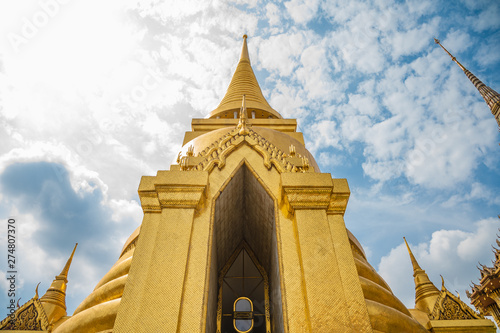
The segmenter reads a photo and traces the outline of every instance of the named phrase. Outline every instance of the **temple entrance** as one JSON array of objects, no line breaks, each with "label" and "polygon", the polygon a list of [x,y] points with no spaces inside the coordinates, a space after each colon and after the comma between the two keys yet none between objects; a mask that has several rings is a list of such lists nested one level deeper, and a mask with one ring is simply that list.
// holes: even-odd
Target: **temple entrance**
[{"label": "temple entrance", "polygon": [[246,243],[242,243],[231,257],[221,272],[219,279],[219,292],[223,297],[219,297],[218,308],[218,313],[222,314],[220,319],[221,323],[221,333],[245,332],[260,333],[266,333],[266,327],[270,328],[269,297],[269,285],[266,272],[262,266],[256,261],[256,257]]},{"label": "temple entrance", "polygon": [[[237,170],[222,188],[221,192],[215,202],[213,233],[213,243],[211,248],[210,281],[207,315],[207,332],[216,332],[220,333],[233,332],[283,332],[283,313],[281,297],[281,284],[278,259],[278,249],[276,237],[276,212],[274,200],[245,162]],[[252,316],[253,324],[252,330],[244,330],[250,322],[244,316]],[[237,330],[233,325],[238,318],[243,329]],[[248,298],[249,302],[242,300],[235,305],[237,298]],[[244,310],[253,306],[253,311]],[[236,310],[237,305],[242,308]]]}]

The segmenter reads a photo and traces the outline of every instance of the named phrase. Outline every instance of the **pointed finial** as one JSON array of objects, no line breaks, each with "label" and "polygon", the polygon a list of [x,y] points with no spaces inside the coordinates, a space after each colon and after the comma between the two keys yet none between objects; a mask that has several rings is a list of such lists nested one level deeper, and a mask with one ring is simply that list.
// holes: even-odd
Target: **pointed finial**
[{"label": "pointed finial", "polygon": [[445,287],[444,279],[442,275],[440,275],[442,282],[442,289],[446,288]]},{"label": "pointed finial", "polygon": [[239,133],[240,135],[244,135],[248,134],[247,123],[247,117],[248,119],[246,104],[245,94],[243,94],[242,101],[242,105],[240,109],[240,117],[238,127],[240,129]]},{"label": "pointed finial", "polygon": [[500,126],[500,94],[491,88],[487,86],[473,74],[458,62],[456,59],[437,39],[434,39],[437,44],[441,46],[441,47],[464,72],[471,82],[474,85],[481,95],[490,109],[496,120],[498,125]]},{"label": "pointed finial", "polygon": [[38,289],[39,286],[41,282],[39,282],[36,287],[35,294],[35,299],[38,299],[39,298]]},{"label": "pointed finial", "polygon": [[60,276],[65,276],[63,277],[67,278],[70,266],[72,262],[73,257],[78,244],[79,243],[76,243],[70,257],[67,262],[66,264],[61,272]]},{"label": "pointed finial", "polygon": [[412,264],[412,265],[414,272],[414,274],[417,270],[421,270],[421,268],[415,258],[407,242],[405,237],[403,237],[405,243],[409,253]]},{"label": "pointed finial", "polygon": [[442,45],[438,39],[434,38],[435,43],[439,45],[451,58],[463,71],[466,71],[465,67],[459,63],[453,55]]},{"label": "pointed finial", "polygon": [[240,62],[243,61],[248,61],[250,64],[250,59],[248,51],[247,40],[247,34],[243,35],[243,45],[241,54],[240,58]]}]

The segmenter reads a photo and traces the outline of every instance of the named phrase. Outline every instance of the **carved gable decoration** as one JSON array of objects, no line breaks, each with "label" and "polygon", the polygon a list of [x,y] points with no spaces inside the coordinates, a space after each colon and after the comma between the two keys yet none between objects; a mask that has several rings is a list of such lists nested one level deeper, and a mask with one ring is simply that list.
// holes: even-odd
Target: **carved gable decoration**
[{"label": "carved gable decoration", "polygon": [[16,330],[39,331],[43,331],[48,329],[48,320],[45,314],[45,312],[38,298],[36,296],[17,309],[14,313],[14,319],[9,316],[0,322],[0,330]]},{"label": "carved gable decoration", "polygon": [[248,133],[242,134],[238,128],[235,129],[214,142],[208,147],[194,156],[192,146],[184,157],[180,152],[176,162],[180,165],[180,170],[188,171],[191,170],[206,171],[211,172],[216,165],[220,169],[224,168],[226,158],[241,145],[245,143],[258,152],[263,158],[264,165],[269,169],[273,166],[281,173],[286,172],[314,172],[314,168],[310,167],[308,159],[297,153],[294,146],[290,146],[289,154],[285,153],[262,136],[250,128],[246,129]]},{"label": "carved gable decoration", "polygon": [[435,304],[434,308],[432,312],[429,316],[431,320],[456,320],[479,319],[483,318],[457,297],[450,292],[443,286],[440,294]]}]

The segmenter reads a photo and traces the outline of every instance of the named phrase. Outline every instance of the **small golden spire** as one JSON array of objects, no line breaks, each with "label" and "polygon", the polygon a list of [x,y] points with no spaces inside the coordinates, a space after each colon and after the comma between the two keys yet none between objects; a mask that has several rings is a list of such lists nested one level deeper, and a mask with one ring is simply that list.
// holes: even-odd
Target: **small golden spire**
[{"label": "small golden spire", "polygon": [[415,308],[430,314],[432,311],[439,295],[439,290],[435,286],[430,280],[428,276],[422,268],[419,265],[414,256],[405,238],[403,237],[409,253],[412,263],[414,273],[413,273],[415,285]]},{"label": "small golden spire", "polygon": [[43,306],[49,322],[57,322],[61,317],[66,316],[65,292],[66,290],[68,281],[67,278],[70,266],[78,243],[76,243],[71,255],[66,263],[66,264],[60,274],[56,276],[51,285],[46,292],[40,299]]},{"label": "small golden spire", "polygon": [[418,270],[421,270],[421,268],[415,258],[407,242],[405,237],[403,237],[405,243],[409,253],[413,268],[414,272]]},{"label": "small golden spire", "polygon": [[63,277],[67,278],[70,266],[72,262],[73,257],[77,247],[78,243],[76,243],[72,252],[69,259],[68,260],[65,266],[62,271],[61,270],[60,276],[65,276]]},{"label": "small golden spire", "polygon": [[500,94],[488,86],[487,86],[468,70],[459,62],[456,59],[440,42],[438,39],[434,38],[435,43],[439,45],[464,72],[469,79],[474,85],[481,95],[490,109],[495,118],[497,122],[498,126],[500,126]]},{"label": "small golden spire", "polygon": [[242,100],[242,105],[240,111],[240,117],[238,127],[240,129],[239,133],[240,135],[244,135],[248,134],[247,123],[247,117],[248,119],[246,104],[245,95],[243,95]]}]

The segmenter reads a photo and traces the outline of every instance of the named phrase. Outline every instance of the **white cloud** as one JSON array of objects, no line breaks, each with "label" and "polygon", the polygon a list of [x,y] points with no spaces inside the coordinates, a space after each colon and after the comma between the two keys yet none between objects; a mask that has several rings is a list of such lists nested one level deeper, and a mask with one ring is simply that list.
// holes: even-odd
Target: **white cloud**
[{"label": "white cloud", "polygon": [[[443,46],[449,51],[456,56],[458,52],[461,52],[466,50],[470,47],[472,43],[471,38],[468,33],[458,30],[453,30],[448,32],[445,39],[440,41]],[[444,55],[446,53],[441,53]]]},{"label": "white cloud", "polygon": [[266,11],[266,15],[268,19],[271,26],[278,26],[281,21],[281,15],[279,7],[273,3],[267,3],[265,7]]},{"label": "white cloud", "polygon": [[393,59],[397,59],[401,56],[413,54],[423,50],[424,47],[428,47],[431,40],[430,35],[431,37],[436,30],[440,19],[436,18],[431,22],[429,24],[425,23],[415,28],[402,32],[396,32],[394,36],[391,41],[393,49],[392,55]]},{"label": "white cloud", "polygon": [[447,201],[443,203],[443,207],[456,207],[460,205],[465,205],[470,203],[471,201],[480,200],[487,202],[491,205],[500,205],[500,198],[489,188],[485,185],[478,182],[471,183],[471,188],[469,193],[452,195]]},{"label": "white cloud", "polygon": [[275,88],[271,94],[269,101],[270,105],[277,110],[279,110],[280,114],[284,117],[291,118],[298,118],[304,115],[305,108],[308,104],[304,91],[295,86],[285,84],[283,81],[277,81]]},{"label": "white cloud", "polygon": [[340,141],[339,131],[337,129],[337,125],[335,121],[329,120],[323,120],[316,122],[310,126],[310,131],[315,134],[312,138],[313,142],[308,146],[309,150],[314,154],[320,148],[332,147],[340,149],[342,148]]},{"label": "white cloud", "polygon": [[143,214],[142,209],[140,205],[137,201],[131,200],[126,200],[120,199],[122,200],[111,199],[108,204],[111,209],[112,209],[113,213],[111,218],[115,222],[119,222],[124,220],[128,218],[138,223],[142,220]]},{"label": "white cloud", "polygon": [[[453,186],[458,183],[470,178],[472,172],[477,166],[482,149],[490,144],[487,140],[483,140],[484,136],[491,139],[495,136],[494,128],[491,128],[489,119],[478,122],[475,126],[471,128],[472,122],[468,123],[460,123],[455,131],[449,128],[436,129],[433,133],[432,127],[429,128],[431,132],[423,133],[419,134],[416,140],[415,147],[410,150],[407,156],[406,165],[406,173],[409,179],[418,184],[422,184],[429,187],[435,187],[440,188]],[[484,133],[482,136],[474,135],[476,131]]]},{"label": "white cloud", "polygon": [[342,59],[348,68],[354,68],[359,71],[367,74],[380,72],[385,67],[385,58],[381,50],[376,38],[366,35],[363,30],[354,26],[352,29],[340,30],[333,32],[330,38],[331,38],[332,42],[338,50],[338,54]]},{"label": "white cloud", "polygon": [[304,24],[310,21],[315,15],[318,10],[319,4],[319,0],[292,0],[284,3],[285,6],[288,12],[295,22],[300,24]]},{"label": "white cloud", "polygon": [[298,65],[298,59],[304,48],[306,46],[305,41],[305,36],[299,33],[279,34],[261,42],[259,48],[258,60],[261,61],[259,65],[270,71],[277,70],[280,76],[289,76]]},{"label": "white cloud", "polygon": [[495,64],[500,62],[500,44],[496,43],[496,41],[485,40],[478,49],[475,58],[481,66],[486,67],[494,66]]},{"label": "white cloud", "polygon": [[372,122],[370,118],[364,115],[347,115],[342,119],[341,128],[343,137],[350,141],[368,141],[366,129],[372,125]]},{"label": "white cloud", "polygon": [[475,31],[480,32],[491,29],[496,29],[500,26],[500,22],[498,19],[500,16],[500,7],[498,3],[494,2],[488,1],[486,5],[477,16],[471,16],[467,18],[470,22],[471,26]]},{"label": "white cloud", "polygon": [[297,78],[301,82],[303,87],[307,91],[308,99],[320,99],[329,100],[336,97],[334,94],[340,90],[339,85],[332,81],[328,74],[329,70],[329,66],[324,49],[324,48],[319,45],[313,45],[303,50],[300,60],[302,66],[296,71]]}]

